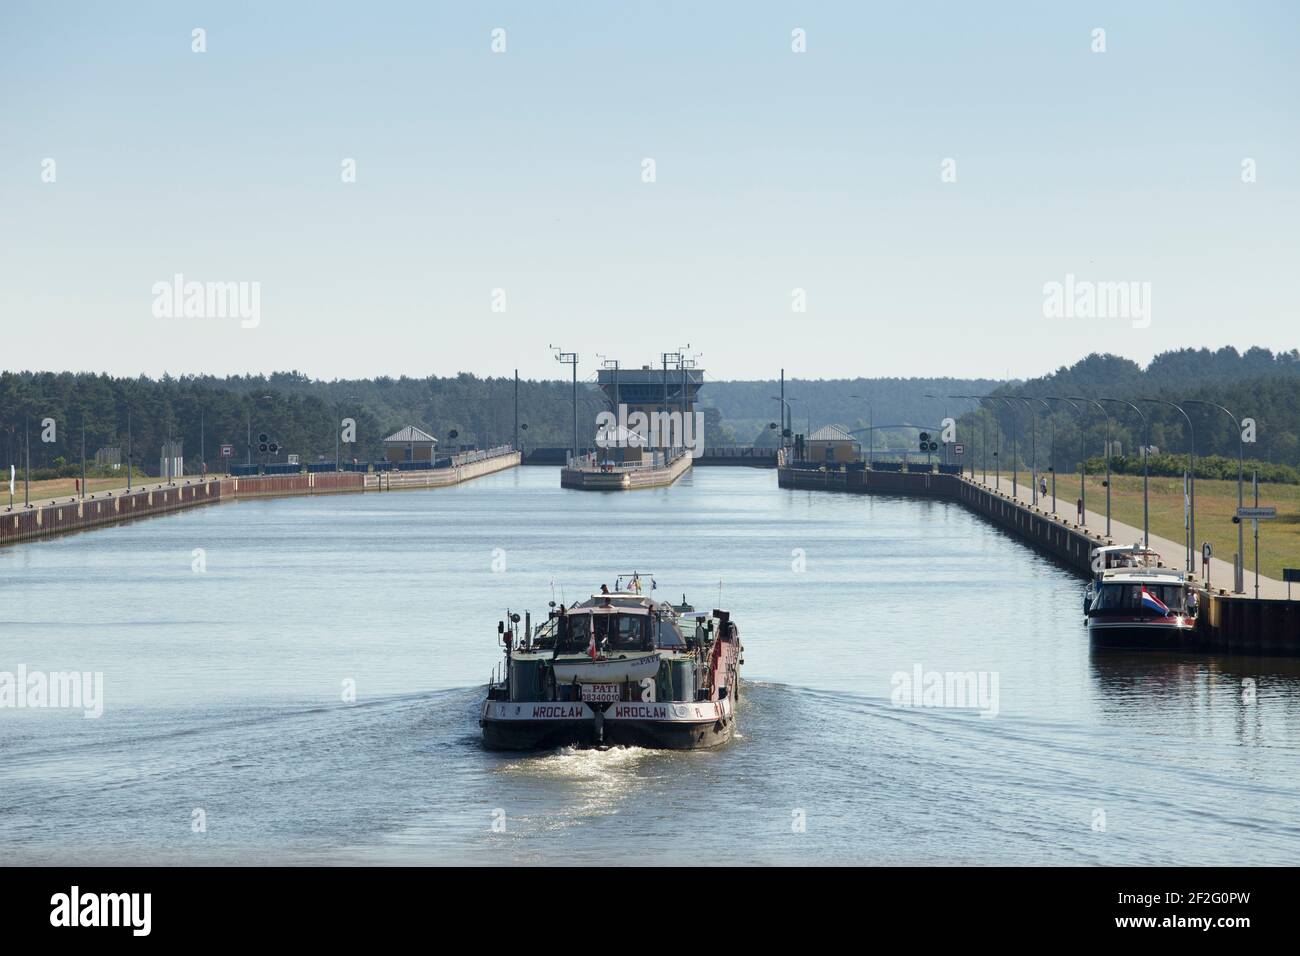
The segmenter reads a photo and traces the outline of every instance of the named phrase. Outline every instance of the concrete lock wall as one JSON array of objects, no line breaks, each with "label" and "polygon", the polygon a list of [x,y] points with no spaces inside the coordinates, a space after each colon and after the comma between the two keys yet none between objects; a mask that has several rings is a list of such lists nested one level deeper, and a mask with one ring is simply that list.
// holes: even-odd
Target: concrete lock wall
[{"label": "concrete lock wall", "polygon": [[592,468],[565,468],[561,470],[561,487],[570,489],[601,491],[640,489],[669,486],[692,468],[694,460],[686,453],[663,466],[628,470],[614,470],[607,472]]},{"label": "concrete lock wall", "polygon": [[[864,494],[891,494],[945,498],[957,502],[1085,578],[1091,575],[1091,549],[1107,542],[1105,538],[1071,522],[1058,519],[960,476],[921,472],[874,472],[867,470],[789,468],[778,469],[778,484],[786,488],[841,491]],[[1233,653],[1300,655],[1300,601],[1258,600],[1251,597],[1202,591],[1196,638],[1200,647]]]},{"label": "concrete lock wall", "polygon": [[97,494],[80,500],[54,503],[26,509],[15,506],[13,511],[0,512],[0,545],[48,537],[160,514],[204,504],[216,503],[232,492],[233,479],[194,480],[172,486],[146,486],[130,493],[112,494]]},{"label": "concrete lock wall", "polygon": [[[0,545],[45,538],[162,514],[181,509],[243,498],[258,498],[354,492],[379,489],[378,476],[357,472],[343,472],[231,478],[182,479],[174,485],[147,485],[128,493],[98,493],[84,499],[63,501],[27,508],[17,505],[11,510],[0,511]],[[519,453],[509,452],[459,466],[420,474],[439,478],[408,486],[431,487],[455,483],[518,465]]]}]

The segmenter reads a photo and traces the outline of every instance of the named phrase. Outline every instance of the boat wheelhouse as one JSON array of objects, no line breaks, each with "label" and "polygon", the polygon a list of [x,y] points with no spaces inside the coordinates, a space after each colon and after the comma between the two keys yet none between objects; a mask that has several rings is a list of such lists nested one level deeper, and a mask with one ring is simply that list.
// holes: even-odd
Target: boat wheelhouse
[{"label": "boat wheelhouse", "polygon": [[1096,593],[1096,587],[1104,573],[1111,570],[1129,568],[1155,568],[1164,567],[1161,555],[1152,549],[1135,542],[1133,545],[1108,545],[1095,548],[1090,552],[1090,562],[1093,575],[1085,589],[1083,608],[1086,615]]},{"label": "boat wheelhouse", "polygon": [[1172,568],[1122,567],[1102,572],[1087,610],[1089,637],[1094,647],[1121,649],[1183,649],[1193,645],[1197,618],[1197,602],[1194,584],[1185,573]]},{"label": "boat wheelhouse", "polygon": [[742,650],[738,630],[727,611],[696,612],[690,605],[657,601],[643,592],[655,590],[652,577],[627,574],[616,579],[615,586],[567,607],[552,602],[546,620],[534,628],[527,612],[520,631],[518,614],[510,614],[497,628],[505,660],[489,685],[480,718],[486,746],[502,749],[535,749],[561,746],[619,744],[681,749],[717,746],[733,736]]}]

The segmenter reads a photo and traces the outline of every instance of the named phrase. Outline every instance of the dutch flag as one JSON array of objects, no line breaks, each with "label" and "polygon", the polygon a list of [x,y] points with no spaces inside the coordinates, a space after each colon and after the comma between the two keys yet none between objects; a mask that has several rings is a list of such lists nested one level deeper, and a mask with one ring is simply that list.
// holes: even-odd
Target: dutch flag
[{"label": "dutch flag", "polygon": [[1151,594],[1143,587],[1141,596],[1143,608],[1157,613],[1162,616],[1168,616],[1170,613],[1168,606]]}]

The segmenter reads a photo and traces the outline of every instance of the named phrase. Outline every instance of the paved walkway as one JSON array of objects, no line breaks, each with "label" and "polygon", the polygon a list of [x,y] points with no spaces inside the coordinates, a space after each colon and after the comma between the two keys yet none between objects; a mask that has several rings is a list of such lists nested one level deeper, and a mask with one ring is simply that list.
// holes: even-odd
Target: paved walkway
[{"label": "paved walkway", "polygon": [[[6,484],[4,491],[4,495],[0,500],[0,514],[5,514],[40,508],[62,505],[76,504],[80,499],[76,493],[64,495],[54,498],[33,498],[30,502],[30,507],[25,509],[22,499],[22,486],[18,483],[12,509],[8,506],[8,489]],[[114,497],[120,497],[128,493],[127,486],[97,489],[85,495],[85,500]],[[134,482],[129,493],[136,493],[149,490],[162,490],[168,483],[155,480]],[[202,483],[204,480],[195,475],[172,482],[172,486],[183,486]],[[216,480],[224,476],[212,475],[207,480]]]},{"label": "paved walkway", "polygon": [[[1077,516],[1078,484],[1062,483],[1058,476],[1055,516],[1073,524]],[[1185,563],[1185,544],[1151,534],[1150,547],[1159,552],[1167,565],[1177,567]],[[1213,588],[1232,589],[1234,570],[1231,562],[1215,557],[1210,561],[1210,583]],[[1141,543],[1143,539],[1142,529],[1119,521],[1112,517],[1110,537],[1115,544]],[[1287,599],[1287,584],[1261,575],[1259,579],[1259,597],[1263,599]],[[977,470],[975,483],[1012,497],[1012,475],[1003,473],[1000,483],[991,472],[985,483],[983,474]],[[1251,546],[1251,532],[1247,528],[1246,545],[1245,591],[1247,596],[1254,597],[1253,552]],[[1085,528],[1092,532],[1105,535],[1104,492],[1101,497],[1103,511],[1099,513],[1089,508],[1085,513]],[[1021,472],[1014,498],[1025,505],[1032,505],[1032,488],[1029,472]],[[1052,514],[1051,480],[1048,476],[1049,495],[1040,499],[1039,509],[1045,514]],[[1198,548],[1194,554],[1194,568],[1203,582],[1204,576]],[[1097,499],[1089,497],[1089,505],[1095,504]]]}]

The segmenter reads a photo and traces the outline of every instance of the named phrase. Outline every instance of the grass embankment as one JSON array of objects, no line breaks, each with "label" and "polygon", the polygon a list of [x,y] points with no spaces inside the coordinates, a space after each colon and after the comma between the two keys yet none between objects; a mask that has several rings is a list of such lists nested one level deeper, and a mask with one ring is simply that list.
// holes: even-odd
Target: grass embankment
[{"label": "grass embankment", "polygon": [[[1282,567],[1300,568],[1300,485],[1260,484],[1259,505],[1277,507],[1278,520],[1260,522],[1259,565],[1261,575],[1280,580]],[[1215,557],[1231,563],[1233,554],[1237,551],[1237,527],[1231,520],[1237,508],[1237,485],[1236,481],[1198,480],[1196,484],[1196,546],[1207,540],[1211,542]],[[1177,542],[1184,540],[1184,504],[1181,478],[1151,477],[1149,481],[1150,533]],[[1112,515],[1115,520],[1141,528],[1143,513],[1142,479],[1140,475],[1115,475],[1112,479]],[[1089,475],[1087,492],[1089,510],[1101,514],[1105,512],[1104,478]],[[1061,505],[1062,513],[1071,513],[1078,491],[1077,472],[1072,482],[1067,475],[1058,475],[1058,494],[1069,498]],[[1248,522],[1245,527],[1245,562],[1248,575],[1253,572],[1255,558],[1252,525]],[[1248,477],[1244,490],[1244,505],[1253,507],[1254,499]],[[1181,561],[1181,555],[1164,555],[1168,560]]]}]

